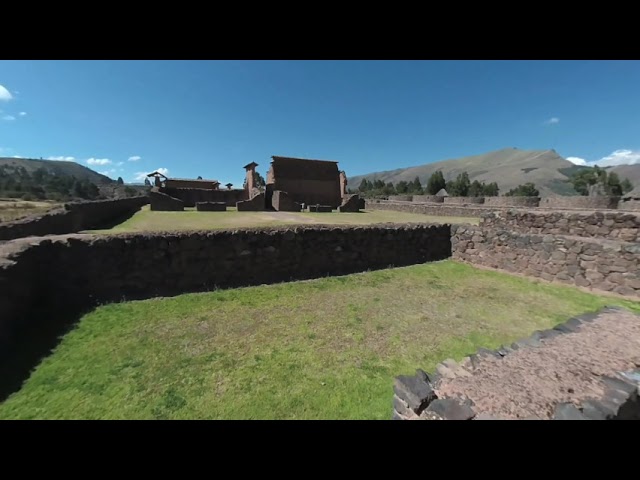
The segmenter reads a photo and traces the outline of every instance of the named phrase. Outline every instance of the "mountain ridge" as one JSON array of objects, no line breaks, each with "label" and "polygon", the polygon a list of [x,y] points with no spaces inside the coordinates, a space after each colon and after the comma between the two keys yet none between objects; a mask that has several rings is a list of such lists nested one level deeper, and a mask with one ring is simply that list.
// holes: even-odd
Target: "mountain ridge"
[{"label": "mountain ridge", "polygon": [[[454,180],[456,176],[464,171],[468,173],[471,181],[477,180],[486,183],[497,182],[502,195],[511,189],[528,182],[534,183],[542,196],[567,195],[577,195],[568,181],[571,174],[581,168],[589,168],[575,165],[558,154],[554,149],[536,150],[526,150],[510,147],[465,157],[448,159],[426,164],[353,176],[348,178],[349,188],[356,189],[365,177],[369,182],[378,179],[386,183],[391,182],[395,184],[400,181],[411,181],[418,177],[424,186],[435,171],[441,170],[447,181]],[[640,181],[640,165],[611,167],[610,170],[620,174],[621,178],[628,178],[636,186]]]}]

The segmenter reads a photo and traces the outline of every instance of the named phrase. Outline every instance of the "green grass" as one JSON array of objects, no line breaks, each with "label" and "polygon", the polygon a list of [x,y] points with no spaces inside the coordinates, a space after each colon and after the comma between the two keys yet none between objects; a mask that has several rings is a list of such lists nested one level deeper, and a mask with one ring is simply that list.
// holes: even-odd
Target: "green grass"
[{"label": "green grass", "polygon": [[448,261],[309,281],[187,295],[103,306],[86,315],[75,330],[67,334],[54,353],[43,361],[21,389],[0,405],[0,419],[390,419],[393,378],[398,374],[413,374],[417,367],[430,371],[438,362],[450,357],[458,360],[480,347],[494,348],[588,311],[595,311],[607,304],[625,306],[640,313],[640,303],[592,295],[573,288],[545,284]]},{"label": "green grass", "polygon": [[287,212],[238,212],[234,207],[225,212],[199,212],[192,208],[187,209],[183,212],[164,212],[152,211],[146,205],[129,219],[111,229],[92,231],[96,233],[112,233],[166,231],[201,230],[290,225],[315,225],[319,224],[342,225],[363,225],[379,223],[467,223],[478,224],[478,218],[431,216],[418,214],[380,210],[370,210],[357,213],[340,213],[336,211],[331,213]]}]

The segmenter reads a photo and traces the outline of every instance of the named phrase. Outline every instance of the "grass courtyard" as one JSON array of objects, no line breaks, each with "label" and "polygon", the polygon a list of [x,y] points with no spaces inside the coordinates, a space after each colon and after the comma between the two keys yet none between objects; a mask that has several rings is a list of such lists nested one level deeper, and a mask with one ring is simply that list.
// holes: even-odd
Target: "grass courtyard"
[{"label": "grass courtyard", "polygon": [[0,198],[0,223],[13,221],[22,218],[42,214],[59,206],[59,203],[48,201],[26,201],[18,199],[10,199]]},{"label": "grass courtyard", "polygon": [[55,351],[39,365],[21,389],[0,405],[0,419],[390,419],[393,377],[413,373],[417,367],[431,371],[437,362],[449,357],[458,359],[482,346],[490,349],[559,323],[572,316],[610,304],[640,311],[640,303],[597,296],[568,287],[545,284],[496,272],[477,269],[451,260],[435,263],[306,281],[212,292],[102,306],[83,317],[75,329],[66,335]]},{"label": "grass courtyard", "polygon": [[366,225],[380,223],[469,223],[476,224],[480,221],[476,218],[432,216],[402,212],[379,210],[369,210],[356,213],[340,213],[336,211],[329,213],[287,212],[264,211],[260,212],[238,212],[233,206],[225,212],[199,212],[192,208],[188,208],[183,212],[150,211],[148,204],[127,220],[111,229],[94,231],[101,233],[148,232],[157,231],[203,230],[291,225]]}]

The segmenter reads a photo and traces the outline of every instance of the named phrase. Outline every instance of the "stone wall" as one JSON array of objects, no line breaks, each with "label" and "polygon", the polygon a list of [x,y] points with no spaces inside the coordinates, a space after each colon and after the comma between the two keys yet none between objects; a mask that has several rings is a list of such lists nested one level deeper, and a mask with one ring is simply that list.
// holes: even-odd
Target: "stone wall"
[{"label": "stone wall", "polygon": [[355,194],[350,194],[343,196],[342,203],[338,208],[339,212],[355,213],[360,211],[360,199],[359,195]]},{"label": "stone wall", "polygon": [[540,202],[540,207],[546,208],[565,209],[584,209],[588,210],[605,209],[617,209],[620,197],[598,196],[555,196],[542,198]]},{"label": "stone wall", "polygon": [[184,211],[184,202],[181,200],[156,190],[154,186],[154,190],[149,193],[150,203],[150,209],[153,211]]},{"label": "stone wall", "polygon": [[435,195],[413,195],[411,200],[415,203],[443,203],[445,197],[443,197]]},{"label": "stone wall", "polygon": [[223,202],[228,206],[235,206],[238,201],[246,200],[247,194],[245,189],[222,190],[218,190],[191,188],[161,188],[160,191],[161,192],[183,201],[185,207],[194,207],[197,202]]},{"label": "stone wall", "polygon": [[615,211],[604,212],[600,211],[589,213],[575,212],[508,210],[485,213],[481,221],[481,225],[489,227],[499,227],[523,233],[541,234],[568,235],[584,237],[605,238],[630,242],[640,242],[640,215]]},{"label": "stone wall", "polygon": [[257,193],[252,196],[249,200],[240,201],[236,203],[237,211],[265,211],[265,193]]},{"label": "stone wall", "polygon": [[277,211],[300,212],[301,210],[301,205],[298,203],[293,201],[287,193],[282,191],[277,190],[272,193],[271,202],[273,208]]},{"label": "stone wall", "polygon": [[227,207],[226,203],[222,202],[196,202],[196,210],[199,211],[225,212]]},{"label": "stone wall", "polygon": [[408,203],[409,202],[396,202],[377,200],[366,200],[365,209],[376,210],[388,210],[422,214],[436,216],[447,216],[470,217],[480,218],[482,214],[492,211],[481,206],[475,207],[458,206],[452,205]]},{"label": "stone wall", "polygon": [[505,207],[538,207],[540,204],[540,197],[507,196],[494,196],[492,197],[485,197],[484,204],[488,206]]},{"label": "stone wall", "polygon": [[412,202],[413,200],[413,196],[411,195],[391,195],[389,196],[388,197],[389,201],[394,201],[399,202],[397,201],[406,202]]},{"label": "stone wall", "polygon": [[143,196],[122,199],[69,203],[60,208],[41,215],[23,218],[15,221],[0,224],[0,241],[9,240],[31,236],[40,236],[54,234],[61,234],[77,232],[84,230],[110,227],[114,223],[118,223],[130,217],[144,205],[149,203],[149,197]]},{"label": "stone wall", "polygon": [[0,247],[0,338],[7,342],[20,325],[62,311],[79,311],[100,303],[178,294],[215,289],[345,274],[389,267],[416,264],[448,258],[451,254],[450,225],[424,225],[388,226],[360,227],[310,227],[259,229],[254,230],[115,235],[88,235],[76,234],[7,242]]},{"label": "stone wall", "polygon": [[622,200],[618,205],[618,209],[622,210],[639,211],[640,211],[640,200],[634,199],[629,199],[627,200]]},{"label": "stone wall", "polygon": [[474,264],[525,275],[605,291],[611,291],[619,294],[640,297],[640,244],[623,242],[554,235],[526,234],[499,228],[476,227],[465,225],[452,226],[452,258]]},{"label": "stone wall", "polygon": [[459,205],[472,204],[484,204],[485,201],[485,197],[453,197],[444,197],[444,205],[451,204]]}]

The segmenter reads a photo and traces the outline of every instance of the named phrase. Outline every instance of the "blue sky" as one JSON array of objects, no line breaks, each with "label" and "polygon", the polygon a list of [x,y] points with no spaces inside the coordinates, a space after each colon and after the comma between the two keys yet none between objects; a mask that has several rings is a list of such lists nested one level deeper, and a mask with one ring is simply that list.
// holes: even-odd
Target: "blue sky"
[{"label": "blue sky", "polygon": [[553,149],[574,161],[604,164],[640,163],[640,61],[0,61],[0,156],[67,159],[130,182],[150,171],[167,168],[169,176],[211,178],[241,186],[244,175],[243,165],[255,160],[265,176],[271,155],[337,160],[349,175],[416,165],[509,147],[525,149]]}]

